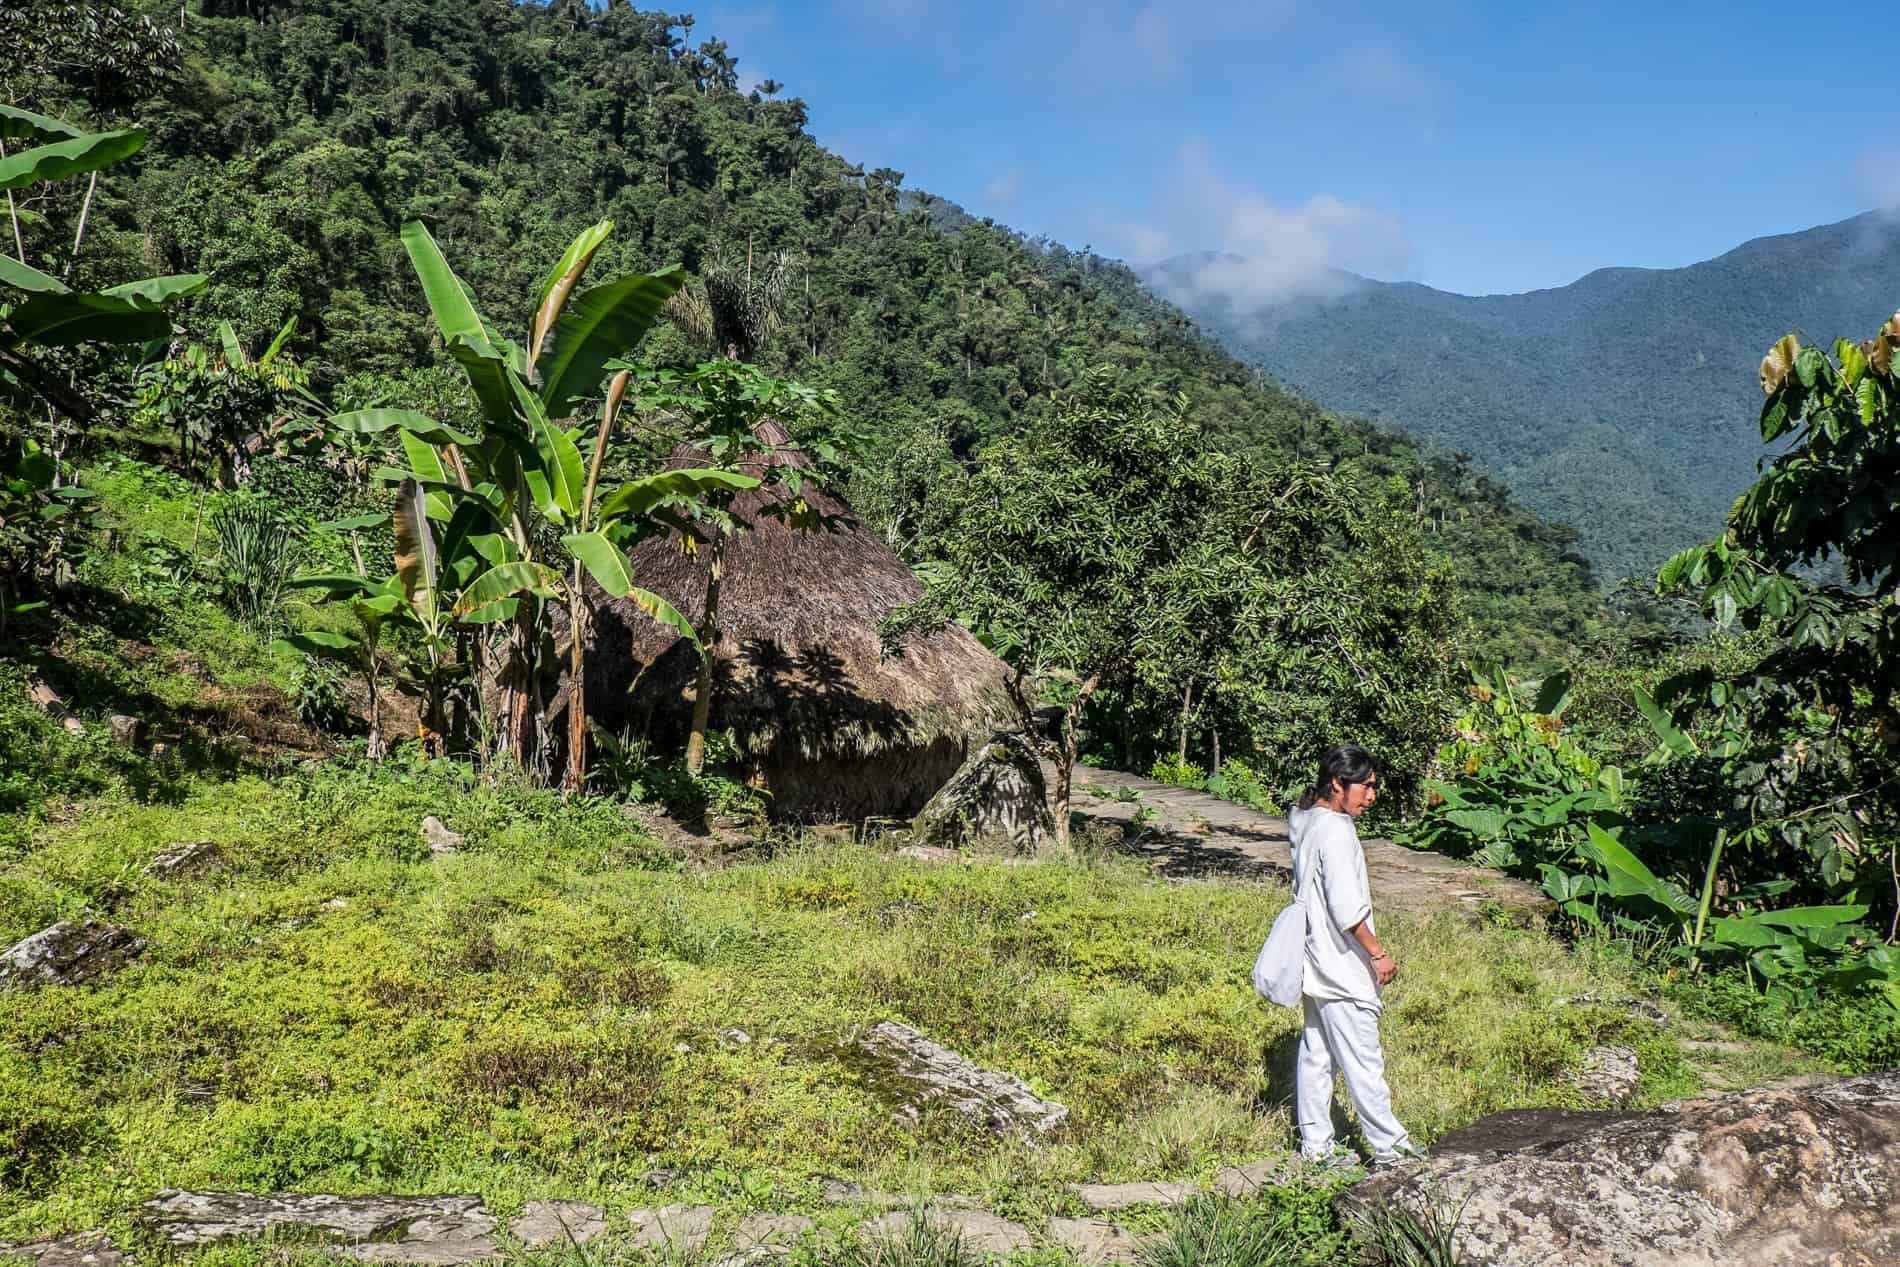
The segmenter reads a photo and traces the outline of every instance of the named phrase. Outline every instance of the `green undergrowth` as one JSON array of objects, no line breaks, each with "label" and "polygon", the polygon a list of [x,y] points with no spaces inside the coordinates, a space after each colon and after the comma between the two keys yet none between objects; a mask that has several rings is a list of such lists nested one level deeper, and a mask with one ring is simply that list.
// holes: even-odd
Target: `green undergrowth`
[{"label": "green undergrowth", "polygon": [[[930,868],[867,844],[810,840],[720,871],[684,870],[614,804],[480,782],[449,763],[377,768],[339,761],[284,777],[191,784],[166,803],[110,800],[35,829],[0,865],[0,944],[86,912],[126,925],[149,943],[130,967],[90,986],[13,993],[0,1013],[0,1239],[129,1221],[129,1208],[162,1186],[480,1193],[500,1210],[531,1197],[568,1196],[621,1208],[657,1199],[638,1177],[655,1166],[679,1171],[672,1195],[737,1207],[818,1211],[817,1175],[840,1175],[888,1192],[971,1192],[1005,1216],[1078,1213],[1069,1182],[1209,1178],[1218,1167],[1285,1150],[1297,1016],[1251,994],[1246,967],[1285,891],[1272,885],[1162,881],[1104,849],[1019,866],[1001,858]],[[1645,1102],[1692,1091],[1698,1077],[1658,1032],[1614,1007],[1631,980],[1614,961],[1449,915],[1381,921],[1403,967],[1383,1025],[1397,1112],[1425,1140],[1503,1106],[1575,1103],[1562,1078],[1593,1042],[1633,1042],[1643,1051]],[[909,1126],[893,1119],[887,1083],[851,1052],[850,1038],[882,1019],[897,1019],[1069,1106],[1071,1118],[1041,1147],[998,1141],[932,1104]],[[155,877],[146,867],[165,846],[202,838],[218,848],[201,875]],[[468,837],[463,853],[432,858],[417,829],[431,812]],[[1554,1006],[1586,992],[1606,1005]]]}]

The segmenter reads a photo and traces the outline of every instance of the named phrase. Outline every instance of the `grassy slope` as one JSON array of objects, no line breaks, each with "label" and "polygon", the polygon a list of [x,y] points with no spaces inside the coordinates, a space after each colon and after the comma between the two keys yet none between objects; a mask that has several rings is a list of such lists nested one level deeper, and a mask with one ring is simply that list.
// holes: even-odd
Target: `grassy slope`
[{"label": "grassy slope", "polygon": [[[335,763],[280,780],[202,785],[169,806],[106,801],[47,827],[0,869],[0,945],[86,909],[129,926],[151,942],[131,968],[97,985],[11,996],[0,1024],[0,1239],[125,1220],[125,1208],[162,1186],[479,1192],[503,1207],[533,1195],[577,1196],[623,1207],[653,1198],[636,1180],[651,1165],[683,1168],[685,1194],[771,1208],[812,1207],[821,1171],[900,1191],[974,1191],[1004,1213],[1071,1210],[1070,1180],[1197,1177],[1289,1144],[1284,1097],[1296,1014],[1263,1006],[1246,985],[1246,963],[1285,892],[1270,886],[1159,883],[1118,857],[928,869],[860,844],[805,842],[772,859],[705,873],[677,870],[614,804],[467,785],[453,769],[381,770]],[[1550,1008],[1555,996],[1629,992],[1627,973],[1529,934],[1438,918],[1387,928],[1407,973],[1386,1015],[1390,1068],[1399,1114],[1427,1139],[1499,1106],[1570,1102],[1560,1077],[1593,1041],[1635,1041],[1646,1055],[1645,1101],[1691,1091],[1700,1078],[1667,1041],[1610,1008]],[[835,1044],[851,1028],[895,1017],[1071,1106],[1071,1124],[1041,1150],[996,1142],[927,1109],[917,1129],[896,1126],[874,1079]],[[220,843],[222,862],[200,878],[155,879],[144,868],[163,845],[203,837]],[[432,861],[415,830],[430,811],[471,837],[466,854]],[[723,1043],[725,1026],[743,1027],[755,1041]]]}]

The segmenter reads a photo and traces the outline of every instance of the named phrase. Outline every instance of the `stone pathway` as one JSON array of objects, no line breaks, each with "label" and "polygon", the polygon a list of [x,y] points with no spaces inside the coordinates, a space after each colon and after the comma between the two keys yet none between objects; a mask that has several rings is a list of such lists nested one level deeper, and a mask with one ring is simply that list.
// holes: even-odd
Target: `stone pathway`
[{"label": "stone pathway", "polygon": [[[1129,848],[1148,857],[1158,872],[1171,877],[1225,876],[1291,881],[1291,862],[1286,820],[1200,792],[1117,771],[1078,767],[1072,809],[1089,820],[1134,827]],[[1461,907],[1472,911],[1491,904],[1525,918],[1550,906],[1543,894],[1529,883],[1433,853],[1408,849],[1382,839],[1363,840],[1375,902],[1379,907],[1419,912]],[[1146,821],[1135,822],[1145,809]]]}]

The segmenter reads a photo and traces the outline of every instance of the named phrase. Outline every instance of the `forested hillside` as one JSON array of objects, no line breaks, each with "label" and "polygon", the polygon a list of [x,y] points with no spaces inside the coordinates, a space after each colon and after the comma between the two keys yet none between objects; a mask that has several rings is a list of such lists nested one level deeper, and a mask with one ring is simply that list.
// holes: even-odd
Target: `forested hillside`
[{"label": "forested hillside", "polygon": [[[1239,455],[1349,463],[1388,487],[1393,508],[1429,522],[1467,583],[1484,653],[1530,661],[1585,636],[1600,614],[1586,566],[1567,551],[1571,536],[1540,521],[1468,464],[1427,459],[1404,437],[1339,417],[1281,390],[1221,352],[1122,265],[978,220],[904,185],[901,172],[850,165],[807,133],[805,105],[771,82],[742,94],[734,50],[696,31],[692,19],[611,6],[346,0],[264,4],[215,0],[186,11],[160,6],[114,33],[113,74],[54,54],[9,67],[8,99],[47,110],[78,99],[101,127],[137,121],[154,139],[129,170],[97,185],[77,277],[102,283],[145,272],[209,272],[211,285],[180,312],[193,338],[212,344],[221,319],[255,352],[294,317],[290,350],[310,372],[313,392],[346,401],[438,354],[396,231],[404,218],[422,217],[478,295],[525,295],[577,227],[606,216],[621,226],[596,267],[617,269],[748,261],[779,278],[778,328],[759,357],[768,367],[839,391],[865,440],[866,513],[901,514],[904,482],[884,460],[921,426],[947,428],[958,454],[1009,428],[1091,364],[1117,365],[1130,385],[1186,394],[1204,432]],[[43,197],[22,225],[30,258],[76,217],[87,186],[69,181]],[[653,361],[690,361],[702,351],[676,329],[648,344]]]},{"label": "forested hillside", "polygon": [[1900,301],[1900,227],[1874,212],[1839,223],[1751,241],[1713,260],[1678,269],[1602,268],[1565,287],[1521,294],[1471,297],[1340,274],[1338,293],[1260,306],[1231,297],[1219,257],[1184,256],[1150,269],[1147,279],[1237,353],[1325,406],[1377,418],[1473,456],[1538,513],[1577,528],[1580,548],[1603,577],[1648,576],[1669,553],[1714,534],[1733,498],[1753,479],[1757,450],[1754,369],[1764,347],[1792,328],[1824,341],[1839,331],[1876,327]]}]

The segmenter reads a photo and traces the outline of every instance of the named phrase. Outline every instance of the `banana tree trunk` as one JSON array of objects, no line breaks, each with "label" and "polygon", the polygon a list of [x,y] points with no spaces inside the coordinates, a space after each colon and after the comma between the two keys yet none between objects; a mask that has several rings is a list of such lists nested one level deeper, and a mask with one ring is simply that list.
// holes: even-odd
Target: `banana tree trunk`
[{"label": "banana tree trunk", "polygon": [[706,737],[709,726],[713,671],[713,657],[717,636],[717,623],[723,559],[722,539],[715,537],[708,583],[705,614],[700,633],[702,657],[697,676],[691,727],[686,753],[687,770],[696,776],[704,769]]},{"label": "banana tree trunk", "polygon": [[584,788],[586,771],[586,751],[585,646],[588,630],[588,608],[583,596],[583,567],[577,560],[573,566],[569,589],[569,630],[571,641],[569,670],[567,766],[563,786],[566,791],[579,792]]}]

